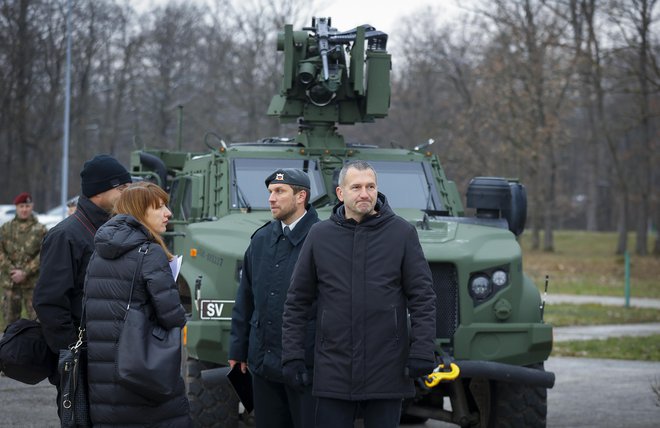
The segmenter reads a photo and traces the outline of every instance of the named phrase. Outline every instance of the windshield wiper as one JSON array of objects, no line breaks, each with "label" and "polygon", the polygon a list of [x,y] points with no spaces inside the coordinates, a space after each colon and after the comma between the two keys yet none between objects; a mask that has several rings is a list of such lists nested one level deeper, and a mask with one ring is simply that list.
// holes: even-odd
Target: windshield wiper
[{"label": "windshield wiper", "polygon": [[234,181],[234,185],[236,189],[239,204],[239,208],[240,208],[244,207],[249,214],[251,211],[251,205],[243,192],[237,182],[238,181]]}]

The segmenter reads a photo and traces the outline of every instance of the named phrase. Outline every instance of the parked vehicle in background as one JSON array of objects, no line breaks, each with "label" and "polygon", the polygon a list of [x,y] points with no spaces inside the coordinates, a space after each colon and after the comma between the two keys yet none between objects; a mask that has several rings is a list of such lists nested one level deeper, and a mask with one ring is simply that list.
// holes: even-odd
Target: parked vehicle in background
[{"label": "parked vehicle in background", "polygon": [[67,216],[70,215],[69,210],[69,206],[77,204],[78,196],[70,198],[65,205],[61,204],[57,206],[50,209],[43,214],[38,214],[39,221],[43,224],[49,229],[54,226],[61,221]]},{"label": "parked vehicle in background", "polygon": [[3,204],[1,205],[0,206],[0,224],[2,224],[13,219],[15,217],[16,209],[15,205],[11,204]]},{"label": "parked vehicle in background", "polygon": [[[40,212],[33,211],[33,213],[37,218],[39,222],[43,224],[49,229],[62,220],[62,216],[53,215],[38,213]],[[16,205],[0,205],[0,224],[2,224],[13,219],[16,214]]]},{"label": "parked vehicle in background", "polygon": [[[33,211],[33,213],[37,218],[39,222],[45,225],[48,230],[64,219],[66,215],[63,215],[62,206],[60,205],[53,208],[44,213]],[[16,214],[16,206],[12,204],[4,204],[0,206],[0,224],[2,224],[13,219]],[[66,205],[63,211],[66,212]]]},{"label": "parked vehicle in background", "polygon": [[45,225],[48,230],[53,227],[65,218],[61,212],[57,213],[49,214],[50,211],[46,213],[35,213],[39,222]]}]

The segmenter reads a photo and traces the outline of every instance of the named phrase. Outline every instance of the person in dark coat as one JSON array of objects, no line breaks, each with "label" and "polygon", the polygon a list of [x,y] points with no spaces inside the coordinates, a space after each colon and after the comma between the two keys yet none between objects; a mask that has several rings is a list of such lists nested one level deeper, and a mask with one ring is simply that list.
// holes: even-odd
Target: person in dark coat
[{"label": "person in dark coat", "polygon": [[[317,427],[353,427],[355,416],[361,410],[366,428],[374,427],[385,428],[398,426],[402,399],[414,396],[413,379],[432,372],[435,367],[435,298],[430,270],[414,227],[391,210],[384,195],[378,192],[376,171],[366,161],[354,161],[346,164],[340,173],[337,194],[340,201],[334,208],[330,218],[312,227],[304,244],[294,271],[284,307],[283,324],[283,354],[284,371],[290,383],[295,383],[303,369],[305,326],[313,301],[317,302],[317,318],[313,393],[318,399],[315,422]],[[410,315],[410,337],[408,331],[407,311]]]},{"label": "person in dark coat", "polygon": [[[113,157],[106,155],[98,155],[85,163],[80,175],[82,192],[79,198],[76,212],[59,223],[48,231],[41,246],[40,261],[40,275],[33,294],[33,305],[49,347],[57,355],[63,349],[76,342],[82,309],[82,299],[85,275],[89,260],[94,250],[94,236],[98,228],[108,220],[112,209],[121,192],[131,181],[131,177],[127,170]],[[57,402],[59,415],[61,406],[59,374],[55,371],[48,379],[58,388]]]},{"label": "person in dark coat", "polygon": [[[185,311],[181,303],[176,283],[169,263],[173,256],[168,250],[160,236],[165,230],[171,214],[167,206],[169,199],[167,193],[154,183],[140,182],[131,185],[123,192],[114,209],[116,216],[99,228],[95,240],[95,252],[89,262],[85,286],[85,312],[88,353],[88,385],[91,421],[94,427],[173,427],[180,428],[192,426],[184,382],[181,376],[173,380],[176,384],[176,391],[165,401],[157,401],[133,392],[116,381],[116,344],[124,325],[124,318],[134,275],[136,279],[130,306],[139,308],[166,330],[184,326],[186,322]],[[151,242],[144,254],[140,273],[136,272],[138,261],[138,249],[147,241]]]},{"label": "person in dark coat", "polygon": [[314,400],[311,395],[311,368],[313,364],[313,345],[314,319],[307,321],[306,340],[307,349],[303,358],[303,364],[306,368],[306,381],[293,387],[284,383],[281,358],[282,311],[292,272],[302,245],[311,226],[319,221],[315,209],[309,204],[310,180],[306,173],[297,169],[279,169],[266,178],[265,182],[270,194],[269,199],[273,220],[255,232],[244,256],[241,280],[232,316],[232,322],[229,363],[232,368],[239,363],[243,372],[249,367],[253,380],[256,427],[293,428],[312,427],[314,422]]}]

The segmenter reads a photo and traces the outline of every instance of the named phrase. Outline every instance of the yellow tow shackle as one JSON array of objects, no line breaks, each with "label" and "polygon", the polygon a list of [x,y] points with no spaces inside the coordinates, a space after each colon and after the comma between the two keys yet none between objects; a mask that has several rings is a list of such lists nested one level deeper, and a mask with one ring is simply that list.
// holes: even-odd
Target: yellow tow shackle
[{"label": "yellow tow shackle", "polygon": [[460,369],[454,362],[450,364],[451,371],[441,371],[445,366],[441,364],[430,374],[424,377],[424,383],[427,387],[432,388],[438,385],[442,381],[449,381],[454,380],[458,377],[460,373]]}]

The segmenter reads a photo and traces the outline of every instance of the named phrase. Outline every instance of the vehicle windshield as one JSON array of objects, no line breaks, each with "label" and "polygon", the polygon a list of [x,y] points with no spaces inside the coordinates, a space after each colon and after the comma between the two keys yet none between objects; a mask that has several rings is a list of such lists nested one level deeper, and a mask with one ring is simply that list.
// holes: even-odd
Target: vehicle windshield
[{"label": "vehicle windshield", "polygon": [[431,167],[427,162],[376,161],[369,161],[377,173],[378,190],[386,196],[390,205],[393,209],[400,208],[414,208],[422,210],[443,210],[442,204],[433,179]]},{"label": "vehicle windshield", "polygon": [[314,160],[288,159],[271,159],[237,158],[233,160],[232,203],[232,208],[269,209],[268,199],[269,195],[264,181],[274,170],[282,168],[294,168],[301,169],[309,175],[311,186],[310,203],[326,194],[318,163]]},{"label": "vehicle windshield", "polygon": [[[310,203],[327,194],[324,186],[319,164],[316,160],[236,158],[233,162],[232,175],[232,208],[269,209],[268,200],[268,192],[264,182],[265,178],[278,168],[295,168],[302,169],[308,173],[311,183]],[[433,178],[431,166],[426,162],[392,161],[369,161],[376,171],[378,176],[378,189],[387,196],[391,208],[411,208],[423,210],[444,210]]]}]

